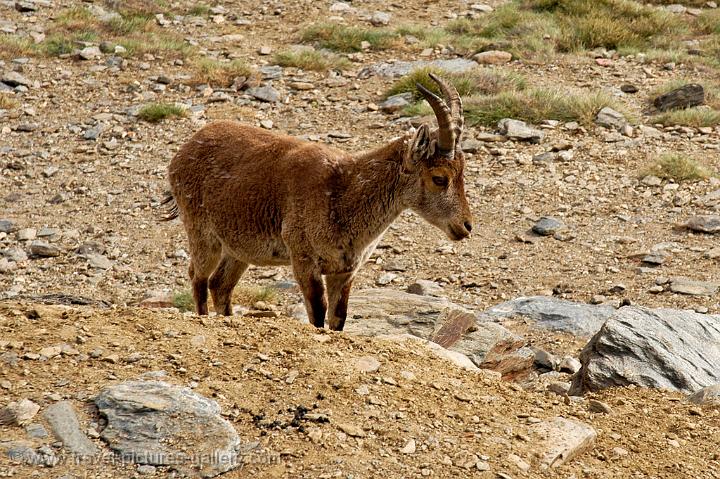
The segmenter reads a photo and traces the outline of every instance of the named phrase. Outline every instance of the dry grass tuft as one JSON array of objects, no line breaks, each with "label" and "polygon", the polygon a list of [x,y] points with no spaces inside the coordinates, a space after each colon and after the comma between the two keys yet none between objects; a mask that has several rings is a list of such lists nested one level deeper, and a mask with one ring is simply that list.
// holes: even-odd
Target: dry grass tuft
[{"label": "dry grass tuft", "polygon": [[367,42],[372,50],[381,50],[389,48],[398,43],[400,37],[398,34],[389,30],[377,28],[365,28],[346,26],[334,23],[321,23],[310,26],[302,34],[302,42],[313,43],[323,48],[335,51],[345,52],[362,51],[362,42]]},{"label": "dry grass tuft", "polygon": [[422,96],[415,86],[419,83],[436,94],[440,94],[439,87],[429,78],[429,73],[433,73],[450,82],[462,97],[473,95],[492,95],[508,90],[522,90],[526,88],[526,81],[524,77],[509,70],[477,68],[463,73],[449,73],[437,68],[426,67],[415,70],[398,81],[386,93],[386,97],[401,93],[412,92],[416,100],[421,100]]},{"label": "dry grass tuft", "polygon": [[710,127],[720,125],[720,111],[704,106],[664,112],[652,117],[653,123],[659,123],[665,126]]},{"label": "dry grass tuft", "polygon": [[241,60],[236,60],[225,62],[208,58],[201,58],[192,62],[193,77],[191,81],[192,84],[201,84],[205,83],[218,86],[227,87],[231,85],[236,77],[242,77],[249,78],[255,74],[254,70],[245,62]]},{"label": "dry grass tuft", "polygon": [[276,53],[274,60],[278,65],[285,67],[295,67],[312,71],[326,71],[332,69],[341,70],[349,67],[350,63],[348,59],[333,53],[314,50],[287,50]]},{"label": "dry grass tuft", "polygon": [[18,107],[20,103],[13,95],[2,93],[0,93],[0,109],[8,110],[13,109]]},{"label": "dry grass tuft", "polygon": [[643,177],[650,175],[658,177],[662,179],[673,180],[677,182],[702,180],[715,175],[711,170],[692,157],[679,153],[666,153],[640,172],[640,176]]}]

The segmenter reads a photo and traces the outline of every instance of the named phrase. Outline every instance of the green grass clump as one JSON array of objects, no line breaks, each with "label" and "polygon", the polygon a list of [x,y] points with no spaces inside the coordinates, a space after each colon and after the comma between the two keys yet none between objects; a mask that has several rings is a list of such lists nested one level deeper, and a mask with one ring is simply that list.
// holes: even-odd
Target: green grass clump
[{"label": "green grass clump", "polygon": [[651,118],[654,123],[659,123],[665,126],[710,127],[720,125],[720,111],[707,107],[695,107],[685,109],[666,111]]},{"label": "green grass clump", "polygon": [[397,33],[385,29],[352,27],[333,23],[320,23],[311,26],[303,31],[302,36],[302,41],[308,43],[312,43],[329,50],[344,52],[354,52],[362,50],[361,44],[364,41],[369,43],[371,49],[376,50],[381,50],[389,48],[398,42],[399,37]]},{"label": "green grass clump", "polygon": [[453,42],[453,36],[443,28],[434,27],[430,27],[423,25],[404,25],[397,28],[396,33],[402,36],[411,36],[417,38],[419,42],[418,45],[423,48],[433,48],[441,44],[446,45]]},{"label": "green grass clump", "polygon": [[709,168],[703,165],[697,160],[684,154],[676,153],[666,153],[647,167],[641,171],[640,176],[643,177],[650,175],[658,177],[662,179],[671,180],[678,182],[699,180],[708,178],[715,175]]},{"label": "green grass clump", "polygon": [[126,50],[125,56],[133,56],[148,53],[160,55],[165,54],[184,57],[189,55],[193,50],[180,36],[158,28],[153,19],[154,13],[162,11],[159,4],[150,0],[125,0],[118,11],[118,16],[103,22],[94,16],[85,6],[75,6],[62,10],[48,29],[48,37],[38,45],[34,45],[34,53],[49,56],[56,56],[71,53],[79,47],[78,42],[91,42],[108,41],[114,44],[123,46]]},{"label": "green grass clump", "polygon": [[195,307],[194,299],[189,291],[181,291],[183,292],[178,292],[173,295],[173,305],[181,312],[190,312],[194,311]]},{"label": "green grass clump", "polygon": [[522,120],[533,123],[538,123],[544,120],[575,121],[584,125],[591,125],[599,110],[607,106],[619,111],[623,110],[610,96],[602,92],[587,92],[540,88],[524,91],[508,91],[493,95],[470,97],[464,103],[466,124],[474,125],[495,126],[500,119],[509,118]]},{"label": "green grass clump", "polygon": [[159,122],[167,118],[176,117],[182,117],[186,116],[186,110],[178,105],[166,103],[152,103],[154,104],[149,104],[142,107],[137,116],[142,120],[153,123]]},{"label": "green grass clump", "polygon": [[187,11],[187,15],[194,16],[208,16],[210,13],[210,6],[203,4],[196,4]]},{"label": "green grass clump", "polygon": [[255,72],[248,64],[241,60],[235,60],[228,62],[223,62],[208,58],[202,58],[193,62],[191,67],[193,71],[192,84],[201,84],[205,83],[225,87],[230,86],[236,77],[243,77],[250,78]]},{"label": "green grass clump", "polygon": [[279,52],[275,55],[274,60],[278,65],[285,67],[295,67],[312,71],[326,71],[332,69],[340,69],[347,68],[350,64],[348,59],[335,54],[314,50],[301,50],[299,51],[289,50]]},{"label": "green grass clump", "polygon": [[411,92],[416,100],[421,100],[422,96],[416,87],[417,82],[436,94],[441,95],[439,88],[429,76],[429,73],[433,73],[454,86],[462,97],[481,94],[486,95],[495,94],[507,90],[522,90],[526,88],[526,81],[524,77],[514,72],[497,69],[488,69],[478,68],[462,73],[450,73],[434,67],[425,67],[413,71],[395,83],[386,93],[386,97],[407,92]]}]

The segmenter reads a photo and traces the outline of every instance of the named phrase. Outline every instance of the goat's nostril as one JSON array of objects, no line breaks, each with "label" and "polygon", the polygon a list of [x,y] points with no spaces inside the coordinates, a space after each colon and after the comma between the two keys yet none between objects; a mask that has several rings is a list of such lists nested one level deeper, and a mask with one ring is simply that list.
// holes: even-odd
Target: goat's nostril
[{"label": "goat's nostril", "polygon": [[465,221],[464,226],[468,232],[471,232],[472,230],[472,224],[470,222],[466,222]]}]

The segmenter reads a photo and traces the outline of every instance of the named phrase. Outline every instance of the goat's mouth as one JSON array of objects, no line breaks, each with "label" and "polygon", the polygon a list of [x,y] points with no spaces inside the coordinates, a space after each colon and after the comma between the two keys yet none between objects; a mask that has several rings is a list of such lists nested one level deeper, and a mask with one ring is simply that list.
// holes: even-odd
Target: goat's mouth
[{"label": "goat's mouth", "polygon": [[449,238],[453,241],[460,241],[469,237],[470,233],[465,228],[452,225],[449,225],[446,232]]}]

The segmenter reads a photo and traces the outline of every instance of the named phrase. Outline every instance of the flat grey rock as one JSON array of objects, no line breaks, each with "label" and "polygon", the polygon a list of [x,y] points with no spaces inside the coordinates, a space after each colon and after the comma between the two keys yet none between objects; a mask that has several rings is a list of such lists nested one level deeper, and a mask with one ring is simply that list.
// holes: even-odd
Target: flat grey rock
[{"label": "flat grey rock", "polygon": [[566,226],[561,221],[551,217],[542,217],[533,225],[532,229],[534,233],[544,236],[551,236]]},{"label": "flat grey rock", "polygon": [[681,277],[677,277],[670,280],[670,291],[674,293],[695,296],[710,296],[716,294],[720,285],[717,283],[699,281]]},{"label": "flat grey rock", "polygon": [[507,136],[509,138],[516,140],[528,141],[532,143],[539,143],[545,136],[544,132],[535,128],[530,127],[526,122],[519,120],[506,118],[499,121],[497,126],[500,134]]},{"label": "flat grey rock", "polygon": [[660,388],[688,393],[692,393],[704,387],[720,383],[720,316],[716,316],[672,309],[649,309],[634,307],[625,307],[618,310],[584,348],[580,356],[582,367],[574,379],[571,394],[577,394],[618,386],[636,385],[641,387]]},{"label": "flat grey rock", "polygon": [[697,391],[689,396],[688,399],[691,402],[695,404],[703,405],[720,406],[720,382],[718,384],[707,386]]},{"label": "flat grey rock", "polygon": [[569,333],[578,336],[592,336],[600,329],[606,320],[614,314],[616,310],[612,306],[602,305],[591,305],[542,296],[520,297],[492,307],[482,313],[490,316],[507,318],[515,316],[522,316],[536,321],[536,326],[551,330]]},{"label": "flat grey rock", "polygon": [[107,418],[108,425],[101,433],[101,438],[115,451],[123,457],[129,457],[138,464],[157,465],[173,465],[187,475],[207,478],[216,476],[237,467],[241,464],[237,451],[240,446],[239,436],[231,424],[220,415],[220,407],[216,402],[197,394],[188,388],[157,381],[130,381],[105,388],[94,400],[101,414]]},{"label": "flat grey rock", "polygon": [[265,86],[248,88],[247,93],[258,100],[271,103],[275,103],[280,101],[280,95],[278,91],[271,86],[267,85]]},{"label": "flat grey rock", "polygon": [[427,61],[422,60],[412,61],[399,61],[391,63],[385,62],[375,64],[363,69],[364,76],[376,75],[384,77],[399,77],[404,76],[417,69],[428,67],[432,67],[452,73],[462,73],[477,67],[478,63],[472,60],[460,58],[455,59]]},{"label": "flat grey rock", "polygon": [[623,128],[627,123],[625,117],[620,113],[608,107],[603,107],[598,113],[596,117],[595,121],[598,125],[603,126],[607,128],[619,130]]},{"label": "flat grey rock", "polygon": [[69,401],[60,401],[48,407],[43,414],[49,424],[53,434],[63,445],[66,449],[77,456],[87,457],[95,455],[98,451],[96,447],[85,435],[81,430],[79,422],[74,408]]},{"label": "flat grey rock", "polygon": [[689,219],[687,223],[687,228],[694,231],[710,234],[720,233],[720,215],[701,215],[699,216],[695,216]]}]

